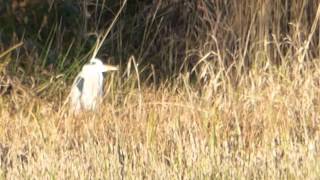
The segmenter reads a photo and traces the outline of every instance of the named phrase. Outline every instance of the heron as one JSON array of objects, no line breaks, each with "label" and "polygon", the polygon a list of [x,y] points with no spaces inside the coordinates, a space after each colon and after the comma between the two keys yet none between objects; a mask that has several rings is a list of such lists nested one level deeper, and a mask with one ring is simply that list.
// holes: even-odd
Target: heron
[{"label": "heron", "polygon": [[101,60],[97,58],[92,58],[89,63],[83,66],[81,71],[76,77],[73,83],[69,96],[71,103],[71,111],[75,113],[82,111],[93,111],[97,109],[102,101],[103,91],[103,77],[104,79],[103,73],[110,71],[118,71],[118,66],[107,65],[103,64]]}]

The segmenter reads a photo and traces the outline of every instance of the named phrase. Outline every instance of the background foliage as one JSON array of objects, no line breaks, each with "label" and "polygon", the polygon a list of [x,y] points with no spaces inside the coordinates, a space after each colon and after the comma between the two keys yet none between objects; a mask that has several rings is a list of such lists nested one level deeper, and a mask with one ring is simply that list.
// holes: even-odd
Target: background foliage
[{"label": "background foliage", "polygon": [[[99,55],[106,58],[106,55],[114,57],[114,64],[126,63],[129,56],[134,55],[140,63],[154,66],[158,73],[171,76],[180,72],[183,67],[193,67],[206,52],[213,51],[222,53],[223,62],[228,65],[239,59],[244,60],[245,67],[250,67],[256,59],[257,52],[264,52],[260,54],[277,64],[291,60],[297,49],[303,48],[315,18],[318,1],[287,0],[279,1],[262,0],[254,1],[239,1],[235,0],[227,1],[220,0],[214,1],[196,1],[184,0],[162,1],[144,1],[130,0],[127,5],[119,20],[106,41]],[[91,49],[95,41],[95,34],[100,33],[108,27],[114,15],[119,8],[121,1],[111,0],[81,0],[77,1],[71,0],[60,0],[44,1],[30,0],[14,1],[2,0],[0,14],[1,49],[4,50],[17,41],[24,41],[22,56],[27,55],[36,62],[23,58],[21,64],[41,64],[46,61],[46,67],[51,64],[55,67],[68,68],[73,62],[78,61]],[[319,26],[317,26],[310,43],[307,54],[311,59],[319,56]],[[66,56],[66,61],[61,67],[61,56]],[[216,57],[212,55],[207,61],[215,61]]]}]

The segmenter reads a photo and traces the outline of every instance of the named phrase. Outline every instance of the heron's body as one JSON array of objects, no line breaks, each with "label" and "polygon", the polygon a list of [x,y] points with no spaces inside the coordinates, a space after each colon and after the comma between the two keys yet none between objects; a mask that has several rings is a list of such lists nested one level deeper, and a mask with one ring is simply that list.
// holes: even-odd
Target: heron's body
[{"label": "heron's body", "polygon": [[100,104],[102,99],[103,93],[103,72],[117,70],[117,68],[113,66],[105,65],[98,59],[92,59],[89,64],[84,65],[81,71],[77,76],[74,82],[70,93],[71,103],[71,111],[78,112],[82,110],[95,110]]}]

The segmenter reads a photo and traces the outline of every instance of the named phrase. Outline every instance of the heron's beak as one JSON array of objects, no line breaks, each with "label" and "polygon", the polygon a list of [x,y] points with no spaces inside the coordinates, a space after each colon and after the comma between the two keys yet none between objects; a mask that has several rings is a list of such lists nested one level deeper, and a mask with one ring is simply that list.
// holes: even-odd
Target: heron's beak
[{"label": "heron's beak", "polygon": [[108,65],[104,65],[105,72],[108,71],[116,71],[120,69],[116,66]]}]

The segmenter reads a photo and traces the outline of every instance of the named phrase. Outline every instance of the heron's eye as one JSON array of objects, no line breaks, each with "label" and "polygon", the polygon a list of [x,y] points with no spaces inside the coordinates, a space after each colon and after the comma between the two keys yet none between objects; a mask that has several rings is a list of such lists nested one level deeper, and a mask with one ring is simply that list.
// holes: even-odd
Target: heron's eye
[{"label": "heron's eye", "polygon": [[91,62],[92,65],[95,65],[97,63],[95,62]]}]

